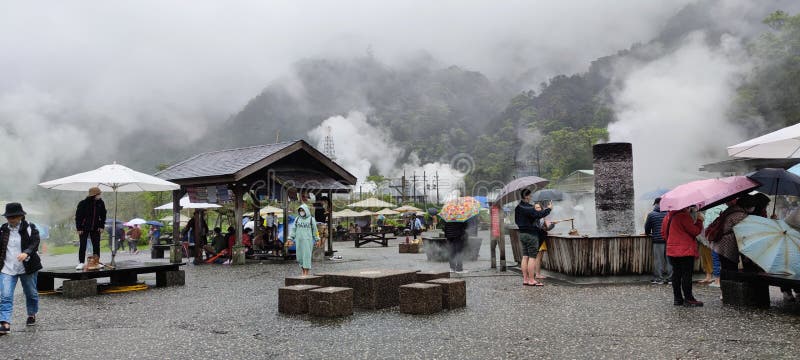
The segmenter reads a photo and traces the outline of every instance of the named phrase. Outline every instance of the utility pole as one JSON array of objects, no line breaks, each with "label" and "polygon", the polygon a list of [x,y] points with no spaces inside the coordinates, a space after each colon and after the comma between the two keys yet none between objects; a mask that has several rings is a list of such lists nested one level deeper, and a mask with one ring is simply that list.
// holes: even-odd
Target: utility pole
[{"label": "utility pole", "polygon": [[426,173],[427,172],[423,171],[423,194],[424,198],[423,203],[424,203],[424,207],[426,210],[427,212],[427,188]]},{"label": "utility pole", "polygon": [[439,197],[439,181],[438,170],[435,174],[435,187],[436,191],[437,205],[440,204],[441,204]]},{"label": "utility pole", "polygon": [[402,178],[401,185],[402,189],[401,193],[402,197],[402,202],[405,203],[406,201],[406,193],[407,195],[406,188],[406,180],[405,169]]},{"label": "utility pole", "polygon": [[412,202],[416,202],[417,198],[416,197],[416,176],[414,171],[412,174]]}]

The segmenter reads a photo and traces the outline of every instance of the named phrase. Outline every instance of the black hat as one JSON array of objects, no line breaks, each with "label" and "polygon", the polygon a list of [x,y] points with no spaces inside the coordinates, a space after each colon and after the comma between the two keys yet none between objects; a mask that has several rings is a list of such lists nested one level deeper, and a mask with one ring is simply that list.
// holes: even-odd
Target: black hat
[{"label": "black hat", "polygon": [[660,204],[661,200],[661,197],[656,197],[658,198],[654,199],[654,203],[652,204],[656,205]]},{"label": "black hat", "polygon": [[6,217],[22,216],[26,215],[26,213],[23,209],[21,204],[19,203],[13,202],[15,203],[7,203],[6,206],[5,212],[2,216]]}]

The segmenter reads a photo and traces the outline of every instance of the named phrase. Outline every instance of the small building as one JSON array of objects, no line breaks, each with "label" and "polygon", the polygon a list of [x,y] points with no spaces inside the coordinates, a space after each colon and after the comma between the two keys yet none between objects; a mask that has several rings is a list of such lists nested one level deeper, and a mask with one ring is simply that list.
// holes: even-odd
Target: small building
[{"label": "small building", "polygon": [[576,196],[594,194],[594,170],[576,170],[571,173],[556,183],[553,187],[566,193]]},{"label": "small building", "polygon": [[[286,208],[290,200],[305,200],[307,194],[328,195],[328,209],[332,209],[331,198],[333,193],[348,193],[356,182],[356,177],[302,139],[293,141],[208,152],[196,155],[172,165],[155,174],[160,178],[179,184],[182,188],[173,192],[173,213],[179,215],[179,199],[186,194],[194,201],[217,203],[230,202],[234,204],[237,244],[241,244],[243,204],[245,194],[249,194],[259,208],[261,199],[278,199],[284,209],[284,224],[288,224]],[[174,239],[181,239],[178,227],[173,230]],[[331,237],[328,241],[328,251],[332,253]],[[284,238],[288,237],[288,227],[284,226]]]}]

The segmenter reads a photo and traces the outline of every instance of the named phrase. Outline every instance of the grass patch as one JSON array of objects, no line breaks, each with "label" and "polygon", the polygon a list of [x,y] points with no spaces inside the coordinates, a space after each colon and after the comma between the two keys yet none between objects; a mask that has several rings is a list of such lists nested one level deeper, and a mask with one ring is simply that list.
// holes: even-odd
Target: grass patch
[{"label": "grass patch", "polygon": [[[68,244],[64,245],[49,245],[48,243],[45,255],[50,255],[77,254],[79,249],[77,245]],[[109,245],[107,241],[101,241],[101,248],[100,246],[101,253],[110,253]],[[139,245],[138,248],[139,251],[149,251],[149,244],[147,245]],[[126,248],[127,251],[127,245]],[[40,249],[41,252],[41,246]]]}]

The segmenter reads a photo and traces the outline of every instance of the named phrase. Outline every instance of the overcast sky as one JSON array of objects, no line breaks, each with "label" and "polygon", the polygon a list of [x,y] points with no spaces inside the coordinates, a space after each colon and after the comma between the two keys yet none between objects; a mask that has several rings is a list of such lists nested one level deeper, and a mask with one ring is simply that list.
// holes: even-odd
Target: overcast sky
[{"label": "overcast sky", "polygon": [[369,45],[377,57],[392,64],[425,50],[443,63],[458,65],[496,77],[515,74],[530,68],[567,72],[585,70],[589,61],[630,46],[634,41],[648,41],[664,22],[688,1],[657,2],[633,0],[523,1],[190,1],[2,1],[0,12],[0,68],[4,69],[0,95],[27,88],[94,103],[86,106],[113,106],[161,100],[177,107],[234,111],[272,80],[284,74],[292,62],[308,56],[346,56],[365,54]]}]

